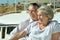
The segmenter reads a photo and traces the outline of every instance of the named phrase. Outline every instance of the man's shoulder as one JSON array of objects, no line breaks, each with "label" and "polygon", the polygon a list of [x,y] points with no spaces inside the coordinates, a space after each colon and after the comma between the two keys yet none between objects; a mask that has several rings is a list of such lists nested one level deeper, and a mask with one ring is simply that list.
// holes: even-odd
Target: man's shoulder
[{"label": "man's shoulder", "polygon": [[23,21],[19,24],[28,24],[30,20],[31,19],[28,19]]},{"label": "man's shoulder", "polygon": [[22,22],[21,23],[29,22],[30,20],[31,19],[27,19]]}]

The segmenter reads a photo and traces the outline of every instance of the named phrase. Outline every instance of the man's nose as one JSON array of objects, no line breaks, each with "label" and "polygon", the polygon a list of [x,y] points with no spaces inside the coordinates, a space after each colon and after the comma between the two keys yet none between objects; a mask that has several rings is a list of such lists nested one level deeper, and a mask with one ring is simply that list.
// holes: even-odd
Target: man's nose
[{"label": "man's nose", "polygon": [[32,13],[32,11],[29,12]]}]

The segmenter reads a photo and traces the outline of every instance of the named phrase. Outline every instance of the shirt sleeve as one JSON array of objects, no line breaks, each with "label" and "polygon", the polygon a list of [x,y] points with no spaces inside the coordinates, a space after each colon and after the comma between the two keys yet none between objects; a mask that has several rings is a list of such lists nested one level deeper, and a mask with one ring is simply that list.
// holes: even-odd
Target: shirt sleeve
[{"label": "shirt sleeve", "polygon": [[17,26],[16,27],[16,28],[12,30],[14,31],[11,31],[10,35],[13,35],[19,32],[20,32],[26,28],[29,24],[29,20],[26,20],[22,22]]},{"label": "shirt sleeve", "polygon": [[19,32],[19,26],[15,26],[17,27],[15,28],[11,31],[10,35],[13,35]]},{"label": "shirt sleeve", "polygon": [[28,27],[23,30],[28,34],[29,34],[31,29],[31,25],[28,25],[30,26],[26,26]]},{"label": "shirt sleeve", "polygon": [[60,32],[60,27],[58,22],[55,22],[52,30],[52,33],[55,33]]}]

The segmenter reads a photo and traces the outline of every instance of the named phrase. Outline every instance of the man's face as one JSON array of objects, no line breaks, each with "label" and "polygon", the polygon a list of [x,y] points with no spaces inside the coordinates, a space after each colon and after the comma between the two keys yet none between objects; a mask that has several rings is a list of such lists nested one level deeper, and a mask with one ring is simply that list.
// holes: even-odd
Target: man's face
[{"label": "man's face", "polygon": [[30,5],[29,8],[29,14],[32,20],[38,20],[37,11],[37,6],[34,6]]}]

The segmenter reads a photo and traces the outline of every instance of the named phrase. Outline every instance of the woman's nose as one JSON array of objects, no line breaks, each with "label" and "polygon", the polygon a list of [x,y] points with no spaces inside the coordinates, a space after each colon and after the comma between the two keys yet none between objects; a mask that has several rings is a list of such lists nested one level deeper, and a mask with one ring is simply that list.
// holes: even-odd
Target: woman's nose
[{"label": "woman's nose", "polygon": [[41,20],[42,18],[42,16],[38,16],[38,20]]},{"label": "woman's nose", "polygon": [[38,19],[40,19],[40,16],[38,16]]}]

